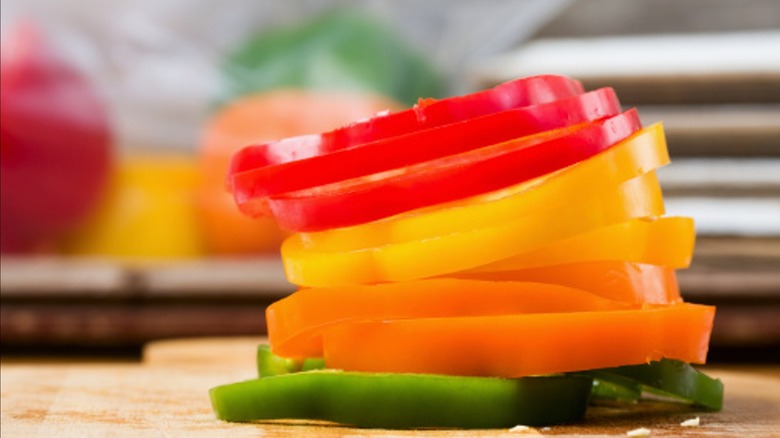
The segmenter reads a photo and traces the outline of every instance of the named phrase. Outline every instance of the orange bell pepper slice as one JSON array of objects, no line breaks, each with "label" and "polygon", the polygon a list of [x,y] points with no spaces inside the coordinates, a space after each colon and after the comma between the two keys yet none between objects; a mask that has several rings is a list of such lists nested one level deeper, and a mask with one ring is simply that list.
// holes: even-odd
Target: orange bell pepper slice
[{"label": "orange bell pepper slice", "polygon": [[715,310],[712,306],[679,304],[666,306],[624,310],[447,318],[430,318],[344,323],[327,328],[323,334],[324,358],[327,367],[351,371],[513,377],[585,370],[643,363],[664,358],[681,360],[690,363],[705,363]]},{"label": "orange bell pepper slice", "polygon": [[526,282],[502,281],[503,282],[457,279],[432,279],[404,282],[330,288],[303,289],[267,307],[266,315],[269,338],[272,350],[277,355],[296,358],[321,357],[323,353],[321,334],[324,329],[335,324],[352,321],[376,321],[407,318],[500,315],[534,313],[545,313],[626,309],[639,306],[605,299],[585,291],[558,285]]},{"label": "orange bell pepper slice", "polygon": [[597,261],[534,267],[512,271],[459,273],[449,274],[450,277],[469,279],[500,281],[515,281],[548,283],[561,285],[584,290],[607,299],[630,303],[640,303],[662,304],[682,302],[675,271],[667,267],[648,264],[618,261]]},{"label": "orange bell pepper slice", "polygon": [[502,260],[464,271],[466,273],[507,271],[552,265],[598,261],[623,261],[658,265],[678,269],[687,268],[690,264],[693,254],[695,239],[694,219],[687,217],[664,217],[662,218],[639,218],[597,229],[566,239],[559,240],[548,245]]},{"label": "orange bell pepper slice", "polygon": [[287,277],[290,282],[304,286],[331,286],[411,280],[448,274],[498,261],[587,231],[639,217],[661,216],[664,212],[661,190],[655,173],[650,173],[628,181],[616,187],[610,186],[582,194],[555,208],[521,215],[508,222],[435,237],[346,252],[320,252],[304,249],[298,234],[291,236],[282,244],[282,256]]}]

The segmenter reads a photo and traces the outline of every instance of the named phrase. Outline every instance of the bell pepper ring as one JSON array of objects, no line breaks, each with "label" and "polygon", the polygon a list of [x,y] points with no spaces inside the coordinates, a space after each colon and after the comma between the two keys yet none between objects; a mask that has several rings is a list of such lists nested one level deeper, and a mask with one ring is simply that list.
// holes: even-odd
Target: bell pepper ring
[{"label": "bell pepper ring", "polygon": [[617,116],[522,138],[393,170],[269,198],[268,205],[282,228],[293,231],[313,231],[365,223],[416,209],[504,188],[560,169],[590,157],[625,139],[641,128],[636,109],[632,109]]},{"label": "bell pepper ring", "polygon": [[508,281],[535,282],[561,285],[584,290],[608,299],[629,303],[644,304],[665,304],[682,302],[675,271],[668,267],[647,264],[618,261],[596,261],[535,267],[508,271],[468,273],[458,273],[448,274],[454,278],[495,281]]},{"label": "bell pepper ring", "polygon": [[683,303],[674,305],[654,306],[639,309],[497,316],[404,319],[336,324],[323,332],[324,359],[327,367],[362,372],[431,373],[448,375],[513,377],[586,370],[644,363],[665,358],[676,359],[690,363],[701,363],[705,361],[715,311],[714,307]]},{"label": "bell pepper ring", "polygon": [[599,261],[620,261],[658,265],[676,269],[687,268],[690,264],[693,253],[695,237],[694,221],[688,217],[663,217],[659,218],[644,218],[634,219],[580,234],[571,238],[554,242],[546,246],[496,262],[463,271],[461,274],[509,271],[552,265]]},{"label": "bell pepper ring", "polygon": [[430,238],[346,252],[318,252],[304,249],[296,235],[285,240],[281,250],[284,268],[289,281],[300,286],[330,286],[410,280],[444,275],[498,261],[587,231],[639,217],[661,216],[664,211],[661,190],[655,173],[650,173],[628,181],[618,186],[590,192],[557,208],[520,216],[508,222]]},{"label": "bell pepper ring", "polygon": [[511,379],[410,374],[357,373],[328,370],[316,370],[256,379],[215,387],[209,391],[213,409],[219,419],[240,422],[287,419],[322,420],[364,428],[406,429],[415,428],[505,428],[520,424],[538,426],[567,423],[580,420],[585,413],[593,380],[583,376],[546,376]]},{"label": "bell pepper ring", "polygon": [[[612,88],[604,88],[595,91],[533,106],[512,109],[412,133],[275,165],[261,166],[229,175],[228,180],[236,202],[249,216],[259,216],[266,211],[265,201],[270,196],[309,188],[406,166],[499,143],[549,130],[592,121],[620,114],[620,104]],[[239,164],[235,167],[244,168],[249,166]],[[243,158],[239,152],[235,159]]]},{"label": "bell pepper ring", "polygon": [[465,280],[449,278],[343,287],[302,289],[270,305],[266,311],[266,316],[269,338],[273,353],[288,358],[319,357],[323,355],[321,333],[325,328],[342,322],[429,317],[449,317],[611,310],[638,308],[640,304],[613,301],[585,291],[559,285],[528,282]]},{"label": "bell pepper ring", "polygon": [[441,235],[483,227],[513,220],[522,215],[556,207],[593,192],[619,184],[668,164],[669,160],[662,124],[655,124],[635,134],[621,143],[595,156],[555,173],[497,191],[412,212],[383,220],[360,225],[317,232],[298,233],[295,238],[303,248],[322,252],[355,250],[414,240],[422,240]]},{"label": "bell pepper ring", "polygon": [[579,81],[560,75],[540,75],[508,81],[493,88],[470,94],[438,100],[432,99],[421,99],[415,107],[407,110],[377,115],[322,134],[299,136],[247,147],[238,152],[232,161],[228,174],[237,174],[260,167],[294,161],[334,152],[358,145],[458,122],[504,110],[549,102],[584,93]]}]

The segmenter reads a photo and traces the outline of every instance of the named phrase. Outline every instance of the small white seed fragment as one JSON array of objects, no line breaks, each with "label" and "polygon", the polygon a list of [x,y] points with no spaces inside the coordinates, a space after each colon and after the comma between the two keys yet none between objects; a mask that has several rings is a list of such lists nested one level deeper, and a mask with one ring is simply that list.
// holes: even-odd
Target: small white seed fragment
[{"label": "small white seed fragment", "polygon": [[696,427],[700,426],[700,418],[698,417],[694,417],[696,418],[689,419],[682,422],[679,424],[683,427]]},{"label": "small white seed fragment", "polygon": [[651,430],[646,428],[638,428],[627,432],[626,435],[629,437],[646,437],[651,435]]}]

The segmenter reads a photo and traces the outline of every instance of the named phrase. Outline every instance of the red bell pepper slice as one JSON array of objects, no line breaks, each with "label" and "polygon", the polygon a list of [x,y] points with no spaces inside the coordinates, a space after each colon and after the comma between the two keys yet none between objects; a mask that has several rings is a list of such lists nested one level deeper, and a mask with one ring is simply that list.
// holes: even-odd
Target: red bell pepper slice
[{"label": "red bell pepper slice", "polygon": [[642,128],[635,108],[619,115],[594,122],[563,128],[409,166],[399,169],[269,198],[269,206],[281,227],[293,231],[315,231],[361,224],[424,207],[496,190],[563,168],[588,158],[616,144]]},{"label": "red bell pepper slice", "polygon": [[582,86],[578,81],[564,76],[552,75],[540,75],[510,81],[480,92],[440,100],[428,99],[422,100],[413,108],[398,112],[383,114],[322,134],[295,137],[248,147],[236,154],[228,174],[234,174],[264,166],[298,160],[332,152],[357,145],[457,122],[513,108],[549,102],[584,93]]},{"label": "red bell pepper slice", "polygon": [[[237,204],[242,205],[242,210],[253,215],[266,211],[265,202],[267,197],[326,184],[414,164],[503,142],[541,132],[620,114],[620,104],[614,91],[610,88],[603,88],[598,90],[547,103],[508,110],[409,134],[390,138],[311,157],[275,165],[263,166],[228,176]],[[240,162],[237,167],[247,167]],[[239,153],[237,160],[243,159]]]}]

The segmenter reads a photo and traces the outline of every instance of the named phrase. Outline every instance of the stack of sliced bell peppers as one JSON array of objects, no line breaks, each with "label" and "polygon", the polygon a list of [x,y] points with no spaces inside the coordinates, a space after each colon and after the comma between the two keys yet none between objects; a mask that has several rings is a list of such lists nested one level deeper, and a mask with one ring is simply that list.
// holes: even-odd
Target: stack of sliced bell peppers
[{"label": "stack of sliced bell peppers", "polygon": [[605,399],[634,402],[647,393],[662,394],[700,407],[718,410],[722,402],[722,384],[690,367],[705,362],[715,308],[683,302],[674,271],[689,266],[694,246],[694,227],[690,217],[666,217],[656,169],[670,162],[661,124],[642,128],[635,108],[624,112],[611,88],[585,92],[578,81],[562,76],[547,75],[518,79],[478,93],[440,100],[422,100],[413,108],[360,121],[331,132],[248,146],[234,156],[227,182],[241,211],[253,217],[273,215],[282,227],[295,232],[281,247],[287,278],[300,289],[266,309],[270,346],[258,350],[259,379],[212,388],[211,397],[216,416],[224,420],[303,419],[327,420],[363,427],[401,428],[432,427],[493,428],[578,421],[591,401]]}]

